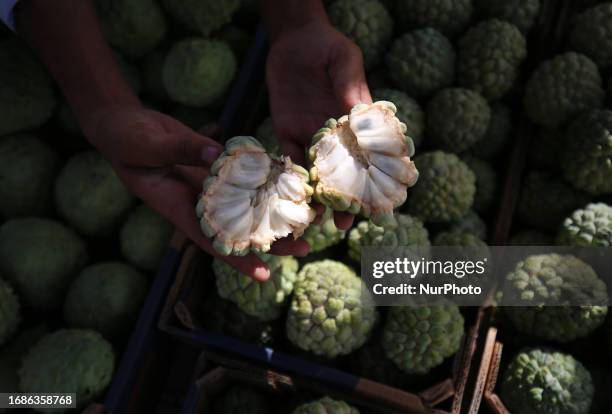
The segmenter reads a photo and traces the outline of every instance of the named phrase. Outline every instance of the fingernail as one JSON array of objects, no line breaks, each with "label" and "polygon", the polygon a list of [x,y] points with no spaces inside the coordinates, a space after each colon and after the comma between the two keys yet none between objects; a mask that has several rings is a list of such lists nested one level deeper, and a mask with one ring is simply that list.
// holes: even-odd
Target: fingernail
[{"label": "fingernail", "polygon": [[202,148],[202,152],[201,156],[203,161],[209,164],[210,164],[214,163],[221,153],[221,150],[215,147],[209,146]]},{"label": "fingernail", "polygon": [[268,269],[264,267],[257,267],[254,272],[254,277],[259,281],[265,281],[269,279],[270,275],[270,273]]}]

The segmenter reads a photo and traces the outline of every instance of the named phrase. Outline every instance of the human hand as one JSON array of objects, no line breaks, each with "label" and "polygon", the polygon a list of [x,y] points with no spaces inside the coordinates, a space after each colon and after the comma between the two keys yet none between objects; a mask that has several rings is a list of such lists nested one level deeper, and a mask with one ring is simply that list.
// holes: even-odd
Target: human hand
[{"label": "human hand", "polygon": [[[372,99],[366,82],[361,51],[355,44],[335,29],[325,19],[318,19],[279,34],[272,41],[267,62],[267,80],[272,116],[277,136],[283,153],[290,156],[296,163],[306,166],[306,150],[310,143],[313,134],[322,127],[326,120],[347,113],[357,103],[371,103]],[[336,226],[341,229],[351,228],[353,218],[351,214],[335,212]]]},{"label": "human hand", "polygon": [[[223,150],[222,146],[213,140],[198,134],[178,121],[164,114],[137,106],[107,108],[97,112],[87,118],[83,128],[89,140],[110,162],[124,184],[150,206],[161,214],[206,252],[223,260],[241,272],[262,282],[270,276],[266,264],[253,253],[243,257],[218,255],[212,246],[212,242],[202,234],[195,210],[196,201],[209,168]],[[272,245],[271,254],[302,256],[308,254],[308,245],[305,241],[286,238]]]}]

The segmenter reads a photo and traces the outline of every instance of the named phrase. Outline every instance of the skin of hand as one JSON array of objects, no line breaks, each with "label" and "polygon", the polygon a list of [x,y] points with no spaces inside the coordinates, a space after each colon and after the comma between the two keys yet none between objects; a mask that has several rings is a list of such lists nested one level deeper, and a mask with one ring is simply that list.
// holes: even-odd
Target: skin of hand
[{"label": "skin of hand", "polygon": [[[288,155],[299,164],[306,165],[306,152],[313,134],[331,117],[336,117],[349,112],[352,107],[359,103],[371,103],[372,99],[366,82],[361,51],[356,45],[332,26],[326,16],[318,18],[277,32],[271,39],[270,51],[267,62],[267,80],[272,116],[275,128],[283,153]],[[351,227],[354,217],[350,214],[335,212],[335,225],[341,229],[347,229]]]}]

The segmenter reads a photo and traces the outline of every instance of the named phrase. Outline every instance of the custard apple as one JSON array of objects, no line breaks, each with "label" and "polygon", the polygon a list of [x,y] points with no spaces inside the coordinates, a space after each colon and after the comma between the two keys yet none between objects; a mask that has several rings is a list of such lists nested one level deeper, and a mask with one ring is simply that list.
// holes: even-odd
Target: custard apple
[{"label": "custard apple", "polygon": [[490,120],[490,108],[486,100],[478,93],[467,89],[459,88],[449,88],[438,91],[427,104],[426,111],[426,127],[428,138],[435,147],[447,151],[458,153],[465,151],[485,136]]},{"label": "custard apple", "polygon": [[489,163],[485,161],[472,156],[465,156],[464,161],[470,169],[474,172],[476,179],[476,194],[475,192],[473,207],[476,211],[481,212],[487,211],[492,205],[496,197],[497,192],[498,180],[497,173]]},{"label": "custard apple", "polygon": [[310,253],[314,253],[319,252],[329,247],[337,244],[345,238],[346,232],[337,228],[334,221],[333,210],[329,208],[326,208],[319,224],[311,224],[305,231],[303,237],[304,240],[309,243],[310,249]]},{"label": "custard apple", "polygon": [[518,74],[520,66],[527,56],[526,40],[517,27],[507,22],[495,19],[483,21],[472,27],[461,37],[458,43],[457,74],[458,84],[480,93],[486,98],[493,101],[502,98],[513,86]]},{"label": "custard apple", "polygon": [[426,247],[430,246],[428,231],[421,220],[406,214],[395,214],[392,221],[385,224],[385,227],[379,226],[369,221],[362,221],[350,231],[348,240],[349,252],[349,256],[354,260],[358,262],[361,260],[362,246],[371,246],[398,247],[403,246]]},{"label": "custard apple", "polygon": [[375,89],[372,94],[375,100],[393,101],[397,108],[397,116],[400,121],[406,124],[407,129],[406,134],[413,139],[415,147],[419,146],[423,140],[424,128],[424,114],[418,102],[405,93],[401,91],[393,89]]},{"label": "custard apple", "polygon": [[464,319],[456,305],[448,303],[443,305],[423,306],[391,307],[382,334],[382,342],[385,354],[390,359],[402,370],[410,374],[424,375],[437,366],[443,363],[445,359],[457,353],[460,348],[464,332]]},{"label": "custard apple", "polygon": [[86,267],[72,283],[67,293],[64,304],[64,319],[68,327],[92,329],[100,333],[109,339],[125,338],[135,323],[148,291],[148,281],[142,274],[130,266],[120,262],[105,262]]},{"label": "custard apple", "polygon": [[470,22],[473,11],[473,0],[396,0],[396,13],[402,26],[408,29],[412,29],[430,27],[440,31],[451,37],[462,32]]},{"label": "custard apple", "polygon": [[330,358],[348,354],[362,346],[367,340],[377,320],[377,315],[373,300],[369,295],[362,280],[347,266],[342,263],[331,260],[322,260],[306,264],[300,271],[286,322],[286,330],[288,338],[295,346],[319,356]]},{"label": "custard apple", "polygon": [[180,1],[170,0],[162,0],[163,6],[170,15],[190,31],[197,33],[203,36],[208,36],[215,30],[230,22],[231,18],[241,5],[241,0],[184,0]]},{"label": "custard apple", "polygon": [[396,116],[397,109],[393,103],[385,101],[378,101],[372,104],[359,104],[353,107],[349,115],[344,116],[336,120],[331,118],[314,136],[308,153],[312,164],[310,175],[314,188],[314,198],[320,203],[339,211],[347,211],[353,214],[360,213],[376,222],[384,221],[392,214],[394,209],[405,202],[407,195],[407,188],[416,184],[418,172],[410,158],[414,153],[414,145],[411,138],[405,135],[407,128]]},{"label": "custard apple", "polygon": [[483,240],[487,239],[488,232],[487,225],[481,217],[473,210],[469,210],[468,213],[458,220],[452,223],[449,228],[449,231],[453,232],[466,233],[470,233]]},{"label": "custard apple", "polygon": [[244,255],[251,251],[262,253],[268,252],[273,241],[291,235],[296,238],[301,236],[310,223],[314,220],[316,213],[309,203],[314,190],[309,184],[309,174],[305,169],[292,163],[290,158],[278,157],[266,153],[264,147],[253,137],[237,136],[227,141],[224,151],[211,167],[209,176],[203,184],[203,192],[198,199],[196,210],[203,233],[210,238],[214,238],[213,247],[222,255]]},{"label": "custard apple", "polygon": [[377,0],[335,0],[328,9],[328,15],[331,22],[334,26],[357,44],[362,51],[366,69],[376,66],[380,61],[390,42],[393,32],[393,19],[383,4]]},{"label": "custard apple", "polygon": [[513,129],[513,125],[512,114],[510,110],[506,105],[500,103],[491,104],[491,112],[490,121],[484,137],[479,140],[477,145],[472,146],[469,151],[471,154],[484,159],[491,159],[496,157],[502,153],[510,140]]},{"label": "custard apple", "polygon": [[344,401],[336,400],[326,396],[318,400],[301,405],[294,410],[292,414],[359,414],[359,410],[349,405]]},{"label": "custard apple", "polygon": [[514,234],[508,241],[508,245],[515,246],[551,246],[554,244],[553,237],[545,233],[534,230],[527,229],[523,229]]},{"label": "custard apple", "polygon": [[45,310],[53,309],[59,306],[72,279],[85,265],[87,261],[87,251],[85,243],[70,229],[58,222],[46,219],[29,217],[31,218],[14,219],[6,222],[0,227],[0,274],[7,278],[18,291],[23,302],[29,306]]},{"label": "custard apple", "polygon": [[268,414],[272,412],[271,408],[265,395],[253,388],[243,385],[234,384],[230,387],[219,396],[215,398],[212,404],[212,414]]},{"label": "custard apple", "polygon": [[598,66],[600,70],[605,71],[612,69],[612,3],[606,2],[586,10],[579,14],[574,21],[574,25],[571,31],[569,40],[570,48],[591,58]]},{"label": "custard apple", "polygon": [[271,117],[268,117],[259,125],[256,131],[255,135],[258,141],[262,144],[266,151],[270,154],[281,155],[280,145],[277,138],[274,128],[273,122]]},{"label": "custard apple", "polygon": [[567,132],[564,151],[564,175],[567,181],[576,188],[592,195],[612,194],[612,110],[593,110],[579,116],[576,120],[572,122]]},{"label": "custard apple", "polygon": [[60,216],[82,233],[88,236],[107,236],[116,229],[135,201],[134,197],[117,176],[110,163],[98,153],[93,151],[86,151],[73,156],[62,169],[55,182],[54,196],[56,208]]},{"label": "custard apple", "polygon": [[164,218],[159,214],[144,204],[136,208],[130,215],[120,230],[120,245],[122,254],[126,260],[136,267],[145,271],[155,272],[160,265],[173,233],[173,226]]},{"label": "custard apple", "polygon": [[578,361],[570,355],[545,349],[523,349],[512,359],[503,376],[501,384],[501,398],[511,412],[525,414],[589,414],[594,391],[591,376],[587,369]]},{"label": "custard apple", "polygon": [[250,277],[240,273],[230,265],[217,258],[213,260],[213,270],[216,277],[217,292],[221,297],[229,300],[236,304],[242,311],[263,321],[267,321],[277,319],[282,315],[289,298],[293,291],[297,276],[298,266],[297,260],[291,256],[277,256],[264,254],[259,257],[267,264],[270,270],[270,278],[263,283],[254,280]]},{"label": "custard apple", "polygon": [[9,219],[14,217],[43,215],[48,214],[52,207],[52,197],[53,183],[60,166],[58,155],[46,144],[33,136],[13,136],[0,139],[0,200],[0,218]]},{"label": "custard apple", "polygon": [[420,155],[414,160],[420,172],[419,183],[414,188],[406,205],[407,212],[420,218],[426,222],[451,222],[459,219],[467,213],[473,204],[476,188],[476,176],[455,154],[451,154],[440,151],[432,151]]},{"label": "custard apple", "polygon": [[568,246],[586,246],[612,247],[612,207],[604,203],[591,203],[585,207],[577,210],[564,220],[557,235],[557,244]]},{"label": "custard apple", "polygon": [[521,32],[526,33],[534,24],[540,10],[540,0],[474,0],[474,5],[478,14],[486,18],[494,18],[506,21],[516,26]]},{"label": "custard apple", "polygon": [[229,46],[222,41],[199,38],[188,38],[175,43],[169,51],[165,59],[162,71],[163,81],[169,98],[180,104],[197,107],[204,107],[216,104],[226,93],[237,70],[237,64],[235,56]]},{"label": "custard apple", "polygon": [[[502,293],[504,303],[515,305],[503,308],[505,313],[520,332],[547,340],[561,342],[568,342],[588,335],[602,325],[606,317],[607,306],[592,306],[584,304],[607,304],[608,297],[606,285],[597,275],[591,266],[571,255],[551,254],[531,255],[520,261],[512,271],[506,275]],[[571,306],[581,304],[583,306]]]},{"label": "custard apple", "polygon": [[599,71],[595,63],[585,56],[574,52],[568,52],[541,63],[531,75],[525,87],[524,104],[527,114],[533,122],[544,127],[553,128],[562,126],[585,110],[600,107],[605,96]]},{"label": "custard apple", "polygon": [[[112,346],[96,332],[90,330],[68,329],[61,329],[45,336],[33,346],[23,359],[22,365],[19,373],[21,391],[25,393],[75,393],[78,407],[82,408],[95,399],[100,397],[112,380],[115,360]],[[51,413],[66,412],[55,409],[41,409],[41,412]]]},{"label": "custard apple", "polygon": [[16,331],[21,319],[21,314],[19,298],[10,285],[4,280],[0,279],[0,346],[6,343]]},{"label": "custard apple", "polygon": [[425,28],[406,33],[394,40],[385,58],[386,65],[389,76],[396,87],[401,90],[416,98],[426,98],[438,90],[449,86],[453,83],[455,75],[455,52],[451,43],[444,35],[432,28]]},{"label": "custard apple", "polygon": [[487,244],[481,238],[476,235],[472,233],[466,232],[450,231],[448,232],[442,232],[437,235],[436,236],[433,241],[433,246],[452,246],[474,248],[478,248],[487,247]]}]

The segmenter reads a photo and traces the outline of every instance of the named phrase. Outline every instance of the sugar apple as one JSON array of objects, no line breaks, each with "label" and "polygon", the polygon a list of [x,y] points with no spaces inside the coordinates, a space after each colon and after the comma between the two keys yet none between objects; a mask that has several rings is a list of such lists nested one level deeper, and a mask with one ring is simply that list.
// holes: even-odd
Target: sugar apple
[{"label": "sugar apple", "polygon": [[197,33],[203,36],[208,36],[215,30],[230,22],[233,15],[239,8],[241,4],[241,0],[184,0],[180,1],[170,0],[162,0],[163,6],[170,15],[190,31]]},{"label": "sugar apple", "polygon": [[584,110],[601,107],[605,95],[602,85],[602,80],[597,67],[588,57],[574,52],[568,52],[541,63],[531,75],[525,87],[524,104],[527,114],[533,122],[539,125],[550,128],[560,127],[570,121]]},{"label": "sugar apple", "polygon": [[374,67],[379,63],[391,40],[393,32],[393,19],[383,4],[377,0],[335,0],[328,9],[328,16],[334,26],[357,44],[363,52],[364,63],[366,68]]},{"label": "sugar apple", "polygon": [[348,240],[349,252],[349,256],[354,260],[358,262],[361,260],[362,246],[377,246],[394,247],[403,246],[428,247],[430,244],[428,232],[421,220],[406,214],[395,214],[392,221],[383,227],[379,226],[368,220],[362,221],[350,231]]},{"label": "sugar apple", "polygon": [[385,354],[391,360],[402,370],[410,374],[424,375],[437,366],[443,363],[445,359],[457,353],[460,348],[464,332],[464,319],[456,305],[449,303],[441,305],[425,306],[421,305],[401,307],[397,306],[391,307],[382,334],[382,343]]},{"label": "sugar apple", "polygon": [[31,217],[7,221],[0,228],[0,274],[7,278],[13,285],[19,293],[23,302],[29,306],[44,310],[53,309],[60,305],[70,281],[85,266],[88,257],[85,243],[70,229],[58,222],[40,218]]},{"label": "sugar apple", "polygon": [[495,199],[497,193],[498,179],[497,173],[488,162],[472,156],[465,156],[464,161],[470,169],[474,172],[476,179],[476,194],[475,192],[473,207],[476,211],[481,212],[487,211],[492,205]]},{"label": "sugar apple", "polygon": [[588,414],[590,409],[594,390],[590,374],[584,366],[570,355],[545,349],[535,349],[523,349],[511,361],[503,376],[501,386],[501,397],[505,405],[513,412],[524,414],[540,414],[544,413],[565,414]]},{"label": "sugar apple", "polygon": [[490,108],[486,100],[478,93],[468,89],[460,88],[447,88],[437,92],[426,105],[426,128],[429,140],[436,148],[456,153],[460,153],[468,149],[485,136],[491,117]]},{"label": "sugar apple", "polygon": [[487,239],[488,232],[487,225],[481,217],[473,210],[469,210],[467,214],[462,217],[458,220],[452,223],[449,228],[449,232],[470,233],[483,240]]},{"label": "sugar apple", "polygon": [[164,218],[156,212],[143,204],[136,208],[130,215],[122,227],[120,233],[120,241],[121,251],[125,259],[132,264],[140,269],[147,271],[156,271],[160,265],[173,232],[173,226]]},{"label": "sugar apple", "polygon": [[508,245],[515,246],[553,246],[553,237],[545,233],[534,230],[527,229],[523,229],[515,233],[508,241]]},{"label": "sugar apple", "polygon": [[0,217],[7,219],[22,216],[46,215],[52,207],[52,197],[53,181],[59,169],[59,159],[55,152],[46,144],[37,138],[30,136],[12,136],[0,139],[0,200]]},{"label": "sugar apple", "polygon": [[575,51],[586,55],[594,61],[602,71],[607,71],[612,68],[612,34],[612,3],[607,2],[588,9],[579,14],[576,18],[569,37],[570,48]]},{"label": "sugar apple", "polygon": [[608,247],[612,246],[612,207],[604,203],[591,203],[585,207],[575,211],[563,221],[558,233],[556,241],[558,245],[575,246],[589,246]]},{"label": "sugar apple", "polygon": [[[88,403],[101,396],[111,381],[114,369],[114,356],[112,346],[97,333],[90,330],[68,329],[61,329],[45,336],[33,346],[23,359],[23,363],[19,372],[20,380],[20,389],[26,393],[75,393],[78,406],[82,408]],[[48,409],[41,412],[55,413],[59,410]]]},{"label": "sugar apple", "polygon": [[68,290],[64,304],[64,319],[68,327],[92,329],[98,331],[108,339],[124,338],[130,331],[137,318],[148,291],[148,281],[142,274],[130,266],[120,262],[104,262],[86,267],[73,282]]},{"label": "sugar apple", "polygon": [[474,0],[474,6],[478,14],[486,18],[494,18],[506,21],[517,27],[522,33],[526,33],[534,24],[539,13],[541,4],[540,0],[498,0],[494,1],[488,0]]},{"label": "sugar apple", "polygon": [[477,145],[472,146],[468,151],[472,154],[483,159],[491,159],[496,157],[502,153],[510,140],[513,128],[513,123],[511,110],[506,105],[499,103],[491,104],[491,112],[490,121],[484,137],[479,140]]},{"label": "sugar apple", "polygon": [[531,226],[544,230],[554,231],[571,212],[584,205],[589,201],[587,196],[573,189],[563,181],[549,173],[534,170],[528,173],[524,180],[520,194],[517,209],[517,213],[520,219],[525,223]]},{"label": "sugar apple", "polygon": [[165,102],[169,100],[163,81],[163,65],[168,51],[166,47],[159,47],[146,55],[142,60],[140,68],[140,72],[143,84],[143,89],[144,95],[148,98],[158,102]]},{"label": "sugar apple", "polygon": [[301,405],[294,410],[292,414],[359,414],[359,410],[349,405],[345,402],[340,400],[334,400],[327,396],[318,400]]},{"label": "sugar apple", "polygon": [[424,114],[418,102],[405,93],[401,91],[393,89],[375,89],[372,94],[375,100],[381,100],[394,102],[397,108],[397,116],[400,121],[406,124],[407,128],[406,134],[411,137],[416,147],[420,145],[423,139],[424,129]]},{"label": "sugar apple", "polygon": [[458,43],[457,76],[459,85],[473,90],[480,93],[486,98],[493,101],[502,98],[513,86],[518,74],[520,66],[527,56],[526,41],[517,27],[505,21],[493,19],[483,21],[472,27],[461,37]]},{"label": "sugar apple", "polygon": [[404,203],[407,195],[407,188],[414,185],[418,177],[418,172],[410,158],[414,153],[414,145],[412,139],[406,135],[406,126],[396,116],[396,106],[390,102],[379,101],[370,105],[359,104],[352,108],[351,113],[336,120],[331,118],[313,137],[313,143],[309,150],[309,156],[312,163],[310,174],[313,183],[315,200],[338,211],[347,211],[353,214],[360,213],[376,222],[380,222],[392,215],[393,209]]},{"label": "sugar apple", "polygon": [[431,151],[416,157],[415,162],[420,172],[420,182],[415,187],[406,205],[407,212],[420,218],[426,222],[451,222],[459,219],[465,215],[472,206],[476,190],[476,181],[475,174],[456,155],[438,151]]},{"label": "sugar apple", "polygon": [[473,0],[396,0],[396,13],[403,27],[408,29],[417,28],[431,27],[442,32],[451,37],[462,32],[470,22],[473,11]]},{"label": "sugar apple", "polygon": [[451,43],[444,35],[432,28],[425,28],[406,33],[394,40],[386,56],[385,61],[389,76],[397,88],[417,98],[425,98],[441,88],[448,87],[453,83],[455,75],[455,52]]},{"label": "sugar apple", "polygon": [[165,37],[167,28],[165,16],[156,0],[96,0],[95,4],[103,31],[110,44],[118,49],[127,56],[131,58],[138,58],[150,51]]},{"label": "sugar apple", "polygon": [[280,147],[274,128],[273,122],[271,117],[268,117],[259,125],[256,131],[255,135],[257,139],[264,147],[266,151],[270,154],[280,155],[281,152]]},{"label": "sugar apple", "polygon": [[433,241],[433,246],[449,246],[468,247],[472,247],[477,248],[486,247],[487,245],[481,238],[476,235],[472,233],[466,232],[451,231],[447,232],[442,232],[437,235],[436,236]]},{"label": "sugar apple", "polygon": [[612,182],[610,178],[612,174],[612,110],[593,110],[583,114],[573,121],[567,131],[563,159],[565,167],[564,172],[565,179],[576,188],[592,195],[612,194]]},{"label": "sugar apple", "polygon": [[293,291],[297,276],[298,266],[297,260],[291,256],[276,256],[263,254],[259,256],[269,266],[271,277],[264,283],[257,282],[250,277],[240,273],[230,265],[219,259],[213,260],[213,268],[216,278],[217,291],[220,296],[233,302],[244,312],[263,321],[273,320],[280,317]]},{"label": "sugar apple", "polygon": [[213,246],[221,254],[245,255],[251,250],[258,252],[267,252],[274,241],[292,234],[295,238],[300,237],[315,217],[315,210],[308,205],[314,189],[308,185],[309,175],[305,169],[292,163],[290,158],[267,155],[263,147],[255,138],[240,136],[227,141],[224,152],[211,167],[210,175],[204,183],[203,190],[196,207],[202,230],[207,237],[214,238]]},{"label": "sugar apple", "polygon": [[322,260],[306,264],[300,271],[286,322],[286,330],[288,338],[295,346],[320,356],[331,358],[348,354],[362,346],[368,338],[377,320],[377,315],[373,300],[369,295],[362,280],[347,266],[342,263],[331,260]]},{"label": "sugar apple", "polygon": [[55,181],[54,196],[56,208],[60,216],[82,233],[89,236],[107,236],[116,229],[135,201],[134,197],[117,176],[110,163],[98,153],[91,150],[74,155],[63,168]]},{"label": "sugar apple", "polygon": [[0,136],[11,134],[28,129],[33,129],[40,126],[50,119],[56,105],[56,100],[51,79],[44,68],[33,56],[25,43],[13,37],[0,40],[0,78],[2,82],[0,89],[0,105],[3,109],[0,118]]},{"label": "sugar apple", "polygon": [[330,208],[326,208],[321,220],[320,224],[312,224],[304,231],[303,239],[309,243],[311,253],[319,252],[342,241],[346,237],[346,232],[337,228],[334,221],[333,212]]},{"label": "sugar apple", "polygon": [[[523,333],[547,340],[561,342],[568,342],[588,335],[604,323],[607,312],[607,306],[588,306],[583,304],[606,303],[608,299],[606,285],[597,275],[591,266],[571,255],[551,254],[531,255],[520,261],[512,271],[506,275],[502,293],[504,303],[515,305],[506,307],[504,311],[517,329]],[[584,306],[570,306],[581,304]]]},{"label": "sugar apple", "polygon": [[538,132],[532,136],[528,153],[528,160],[530,167],[538,169],[545,169],[552,172],[559,172],[566,167],[559,161],[563,159],[563,154],[566,143],[565,134],[558,130],[550,129],[540,128]]},{"label": "sugar apple", "polygon": [[0,346],[6,343],[16,331],[21,319],[21,314],[19,298],[10,285],[4,280],[0,279]]},{"label": "sugar apple", "polygon": [[265,395],[257,390],[247,386],[235,384],[230,387],[219,396],[215,398],[212,404],[212,414],[268,414],[272,411],[269,403]]},{"label": "sugar apple", "polygon": [[162,71],[163,81],[169,97],[175,102],[189,106],[204,107],[213,105],[222,98],[228,89],[237,69],[236,59],[230,47],[222,41],[199,38],[188,38],[175,43],[167,54]]}]

